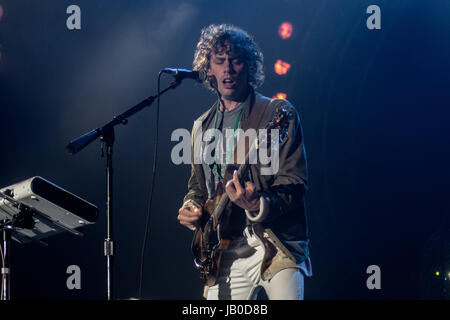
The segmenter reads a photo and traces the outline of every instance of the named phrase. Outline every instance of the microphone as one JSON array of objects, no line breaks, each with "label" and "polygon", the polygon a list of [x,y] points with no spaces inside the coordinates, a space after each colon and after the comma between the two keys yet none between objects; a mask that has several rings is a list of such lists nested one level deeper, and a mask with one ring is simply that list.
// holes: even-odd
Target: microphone
[{"label": "microphone", "polygon": [[199,82],[204,82],[207,78],[206,72],[202,70],[198,71],[193,71],[185,69],[170,68],[166,68],[162,70],[162,72],[174,75],[177,79],[177,80],[180,79],[189,78]]}]

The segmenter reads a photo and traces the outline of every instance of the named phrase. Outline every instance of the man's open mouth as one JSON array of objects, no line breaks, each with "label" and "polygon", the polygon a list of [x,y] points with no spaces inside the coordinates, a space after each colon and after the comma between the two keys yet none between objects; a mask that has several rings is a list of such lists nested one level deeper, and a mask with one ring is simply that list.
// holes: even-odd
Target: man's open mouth
[{"label": "man's open mouth", "polygon": [[227,78],[222,81],[224,85],[225,88],[231,88],[233,85],[234,87],[235,81],[229,78]]}]

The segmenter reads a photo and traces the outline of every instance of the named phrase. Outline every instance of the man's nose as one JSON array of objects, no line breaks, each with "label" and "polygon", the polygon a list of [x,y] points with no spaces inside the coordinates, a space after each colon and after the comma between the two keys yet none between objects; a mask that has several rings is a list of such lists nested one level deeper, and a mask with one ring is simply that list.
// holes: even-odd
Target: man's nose
[{"label": "man's nose", "polygon": [[232,61],[228,60],[226,62],[225,60],[224,66],[225,64],[224,68],[224,72],[231,74],[235,73],[234,72],[234,69],[232,63]]}]

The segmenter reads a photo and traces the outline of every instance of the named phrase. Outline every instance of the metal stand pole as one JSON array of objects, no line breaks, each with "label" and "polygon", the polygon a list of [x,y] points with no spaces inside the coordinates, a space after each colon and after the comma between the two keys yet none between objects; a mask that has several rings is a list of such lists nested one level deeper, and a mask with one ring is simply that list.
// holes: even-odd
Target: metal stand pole
[{"label": "metal stand pole", "polygon": [[5,226],[2,231],[2,242],[3,264],[1,270],[2,284],[1,286],[2,290],[1,294],[2,300],[10,300],[10,270],[9,263],[11,235],[11,231]]},{"label": "metal stand pole", "polygon": [[102,138],[103,141],[106,146],[106,187],[107,191],[106,202],[106,238],[104,244],[104,254],[106,257],[106,264],[107,300],[114,300],[114,263],[113,230],[113,168],[112,164],[113,146],[115,138],[114,133],[114,126],[104,128]]}]

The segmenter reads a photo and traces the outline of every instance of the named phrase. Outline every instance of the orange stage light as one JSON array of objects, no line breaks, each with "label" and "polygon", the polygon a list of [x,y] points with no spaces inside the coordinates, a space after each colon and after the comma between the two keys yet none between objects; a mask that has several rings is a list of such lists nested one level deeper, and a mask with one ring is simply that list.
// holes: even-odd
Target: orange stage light
[{"label": "orange stage light", "polygon": [[291,37],[293,31],[293,27],[291,23],[289,22],[283,22],[279,27],[278,32],[279,36],[283,39],[287,39]]},{"label": "orange stage light", "polygon": [[292,66],[288,63],[281,60],[277,60],[274,66],[274,68],[275,72],[279,75],[283,75],[286,74],[291,67]]},{"label": "orange stage light", "polygon": [[284,93],[277,93],[276,95],[271,98],[276,99],[286,99],[287,97],[288,96]]},{"label": "orange stage light", "polygon": [[1,4],[0,5],[0,21],[2,19],[3,15],[3,8]]}]

